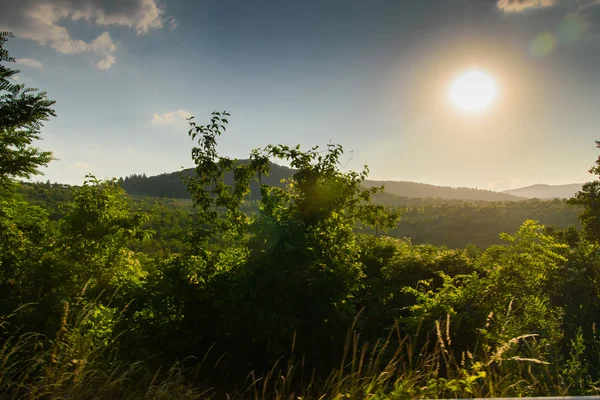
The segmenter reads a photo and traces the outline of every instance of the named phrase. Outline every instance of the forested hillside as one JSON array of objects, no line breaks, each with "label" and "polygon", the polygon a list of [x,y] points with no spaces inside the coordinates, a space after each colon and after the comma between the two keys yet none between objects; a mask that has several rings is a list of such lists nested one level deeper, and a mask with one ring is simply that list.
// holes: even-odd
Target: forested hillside
[{"label": "forested hillside", "polygon": [[[367,171],[343,172],[343,147],[334,144],[304,151],[300,146],[266,145],[243,163],[220,154],[219,142],[232,117],[226,112],[213,112],[203,124],[189,120],[194,174],[182,177],[190,200],[157,198],[126,192],[117,180],[99,180],[89,174],[79,187],[21,183],[40,174],[40,169],[53,161],[53,154],[35,146],[45,122],[56,114],[46,94],[8,80],[18,72],[8,67],[13,60],[3,46],[10,34],[0,33],[0,318],[0,399],[291,399],[314,400],[555,396],[600,394],[600,343],[597,333],[600,310],[600,179],[586,184],[570,201],[490,202],[399,198],[376,187],[366,188]],[[285,186],[261,180],[273,167],[272,159],[289,164],[294,170]],[[488,246],[493,235],[503,240],[501,246],[452,248],[467,243]],[[600,177],[600,156],[591,172]],[[566,228],[574,223],[576,212],[582,225]],[[544,226],[532,217],[563,228]],[[250,191],[259,187],[260,197]]]},{"label": "forested hillside", "polygon": [[370,181],[368,180],[364,182],[365,187],[374,187],[384,185],[386,192],[392,194],[403,197],[422,198],[431,198],[488,201],[517,201],[525,199],[511,194],[471,188],[461,188],[445,187],[426,184],[413,182],[385,181]]},{"label": "forested hillside", "polygon": [[563,229],[570,227],[581,227],[577,217],[581,211],[580,207],[569,206],[565,200],[546,201],[534,200],[515,202],[493,202],[481,201],[477,202],[449,200],[445,202],[431,200],[422,202],[404,201],[406,205],[410,204],[402,214],[402,218],[397,227],[389,231],[388,235],[399,238],[408,237],[413,243],[422,244],[433,244],[439,246],[445,245],[451,248],[464,248],[468,243],[483,248],[504,243],[498,232],[515,232],[525,220],[530,219],[535,220],[546,226],[553,226]]},{"label": "forested hillside", "polygon": [[[194,169],[186,169],[179,172],[166,173],[159,175],[149,177],[144,174],[127,176],[119,180],[121,186],[124,190],[133,195],[156,197],[187,199],[191,199],[191,196],[181,178],[187,176],[192,176],[196,173]],[[272,163],[270,163],[270,172],[268,176],[261,177],[262,182],[267,185],[282,186],[281,180],[290,178],[294,173],[291,169]],[[257,182],[251,182],[250,187],[250,199],[258,199],[260,196],[260,184]],[[230,186],[233,182],[233,173],[229,173],[225,175],[224,181]],[[239,165],[247,165],[249,160],[240,160]]]},{"label": "forested hillside", "polygon": [[[524,220],[533,219],[544,225],[565,229],[571,226],[581,228],[578,218],[581,208],[574,206],[569,206],[565,200],[543,201],[539,200],[511,201],[503,202],[408,198],[382,193],[373,195],[372,202],[402,211],[402,218],[397,227],[387,232],[389,236],[397,238],[407,238],[416,244],[430,244],[452,248],[463,248],[470,244],[484,249],[492,245],[503,243],[498,232],[512,232],[518,230]],[[136,207],[151,214],[147,226],[156,231],[152,239],[145,242],[142,247],[148,252],[181,252],[181,238],[172,232],[183,233],[182,228],[191,224],[193,216],[192,200],[131,195]],[[19,192],[24,199],[47,210],[53,220],[60,214],[59,202],[68,202],[76,189],[65,185],[44,183],[26,183],[21,185]],[[247,205],[248,214],[258,212],[260,204],[255,200],[250,200]],[[361,231],[375,233],[364,226]]]},{"label": "forested hillside", "polygon": [[[523,199],[511,194],[477,189],[444,187],[412,182],[386,181],[374,181],[366,180],[363,184],[367,188],[384,185],[387,193],[402,197],[415,198],[429,198],[468,200],[504,201],[518,201]],[[192,175],[195,170],[187,169],[180,172],[167,173],[155,176],[135,175],[126,176],[120,180],[122,186],[128,193],[156,197],[179,198],[191,198],[181,180],[181,175]],[[272,163],[270,165],[271,171],[269,176],[262,177],[262,183],[282,187],[281,180],[290,178],[293,174],[294,170]],[[251,198],[257,200],[260,196],[260,185],[254,181],[251,185]],[[225,176],[225,182],[231,184],[234,176],[230,173]],[[240,164],[247,164],[249,160],[241,160]]]}]

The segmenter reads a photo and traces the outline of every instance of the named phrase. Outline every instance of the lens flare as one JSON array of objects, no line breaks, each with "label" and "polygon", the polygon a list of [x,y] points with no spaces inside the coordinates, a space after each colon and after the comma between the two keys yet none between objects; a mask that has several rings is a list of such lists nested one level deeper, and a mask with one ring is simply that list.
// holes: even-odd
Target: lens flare
[{"label": "lens flare", "polygon": [[533,40],[530,45],[530,53],[532,56],[537,58],[549,55],[553,52],[556,46],[557,42],[556,38],[553,34],[549,32],[545,32],[537,35]]}]

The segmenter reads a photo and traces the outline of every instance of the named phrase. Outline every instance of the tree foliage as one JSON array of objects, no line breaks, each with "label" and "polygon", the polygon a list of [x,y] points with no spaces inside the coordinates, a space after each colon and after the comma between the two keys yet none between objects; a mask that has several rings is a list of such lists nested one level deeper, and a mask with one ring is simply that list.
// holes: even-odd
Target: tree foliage
[{"label": "tree foliage", "polygon": [[34,175],[42,174],[39,168],[45,166],[53,159],[52,152],[40,150],[32,145],[34,141],[41,138],[40,131],[44,121],[55,115],[53,107],[55,102],[48,99],[45,92],[41,92],[34,88],[26,88],[24,84],[16,84],[12,82],[19,71],[11,69],[5,64],[15,61],[4,47],[7,40],[14,36],[9,32],[0,32],[0,186],[6,186],[12,180],[16,178],[29,178]]},{"label": "tree foliage", "polygon": [[[580,216],[580,220],[584,228],[586,234],[589,239],[600,243],[600,180],[596,179],[583,185],[582,189],[568,202],[573,205],[583,206],[583,210]],[[589,171],[592,174],[600,176],[600,155],[595,164]],[[600,141],[596,141],[597,148],[600,148]]]}]

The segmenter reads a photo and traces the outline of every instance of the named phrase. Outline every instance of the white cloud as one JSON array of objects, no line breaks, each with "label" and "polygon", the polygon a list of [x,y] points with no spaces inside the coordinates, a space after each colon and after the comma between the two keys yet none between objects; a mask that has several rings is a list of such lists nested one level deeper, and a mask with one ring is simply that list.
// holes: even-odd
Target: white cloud
[{"label": "white cloud", "polygon": [[72,168],[80,169],[84,169],[89,167],[89,165],[88,163],[83,161],[79,161],[74,164],[71,165]]},{"label": "white cloud", "polygon": [[70,32],[60,23],[65,20],[82,21],[100,26],[109,26],[114,25],[130,27],[139,35],[145,35],[150,29],[162,28],[166,23],[173,27],[176,23],[171,17],[165,17],[163,8],[158,5],[157,0],[129,0],[125,1],[115,0],[4,0],[2,10],[0,14],[0,31],[6,30],[11,31],[17,36],[35,41],[42,45],[49,46],[62,54],[71,54],[89,52],[99,54],[103,58],[95,65],[101,69],[107,69],[115,63],[116,59],[113,54],[117,47],[107,31],[103,33],[90,43],[72,37]]},{"label": "white cloud", "polygon": [[557,4],[557,0],[498,0],[497,5],[498,9],[502,10],[505,12],[519,12],[524,11],[529,9],[533,9],[546,8],[554,6]]},{"label": "white cloud", "polygon": [[112,40],[108,32],[103,32],[105,33],[100,34],[97,38],[88,45],[88,50],[100,53],[113,53],[116,49],[116,44]]},{"label": "white cloud", "polygon": [[104,70],[108,69],[116,62],[116,58],[114,56],[110,55],[106,55],[105,58],[96,63],[95,66],[97,69]]},{"label": "white cloud", "polygon": [[16,64],[22,65],[26,66],[40,69],[43,68],[43,64],[39,61],[34,59],[26,58],[20,58],[22,59],[17,59],[15,60]]},{"label": "white cloud", "polygon": [[112,54],[117,50],[117,46],[112,40],[108,32],[104,32],[88,45],[88,50],[96,53],[104,55],[103,59],[95,64],[96,68],[103,70],[109,69],[116,61],[116,57]]},{"label": "white cloud", "polygon": [[191,113],[182,109],[178,110],[161,114],[154,113],[151,123],[154,125],[164,125],[175,124],[173,123],[184,121],[192,115]]}]

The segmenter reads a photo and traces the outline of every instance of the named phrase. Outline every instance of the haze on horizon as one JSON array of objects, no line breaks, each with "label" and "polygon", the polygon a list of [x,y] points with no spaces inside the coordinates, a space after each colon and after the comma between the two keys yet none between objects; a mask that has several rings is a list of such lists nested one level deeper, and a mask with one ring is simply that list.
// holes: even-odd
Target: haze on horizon
[{"label": "haze on horizon", "polygon": [[[141,173],[152,175],[191,166],[186,117],[192,114],[202,123],[213,109],[231,112],[230,129],[221,140],[222,153],[245,159],[251,149],[272,143],[301,144],[303,148],[335,142],[344,145],[349,168],[358,169],[368,163],[372,179],[413,181],[432,184],[504,190],[538,183],[553,184],[579,183],[592,179],[587,171],[597,156],[592,146],[598,137],[600,90],[600,0],[424,0],[416,2],[339,0],[275,1],[246,2],[237,0],[134,0],[126,2],[103,0],[7,0],[0,7],[0,31],[9,30],[18,36],[7,44],[21,71],[19,80],[46,91],[56,102],[57,117],[45,126],[40,147],[53,150],[60,161],[52,162],[40,179],[80,185],[89,172],[101,178]],[[473,99],[471,91],[483,86],[488,88]]]}]

